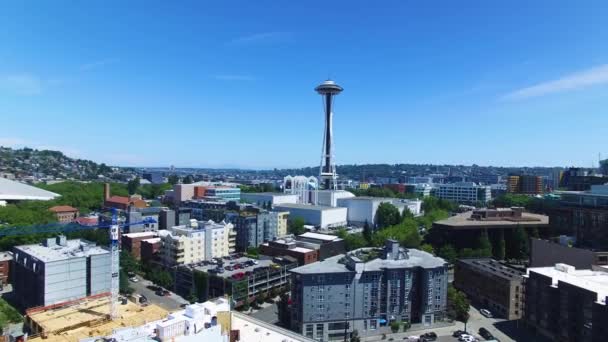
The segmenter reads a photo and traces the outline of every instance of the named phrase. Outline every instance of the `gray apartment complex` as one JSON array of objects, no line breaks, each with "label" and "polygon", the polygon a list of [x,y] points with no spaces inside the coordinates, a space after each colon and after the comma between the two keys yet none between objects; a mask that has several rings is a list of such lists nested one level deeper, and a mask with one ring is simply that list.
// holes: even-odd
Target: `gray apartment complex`
[{"label": "gray apartment complex", "polygon": [[77,239],[68,241],[64,235],[59,237],[46,239],[42,244],[17,246],[13,248],[14,258],[14,266],[13,270],[14,282],[13,287],[17,297],[25,308],[51,305],[102,293],[109,292],[111,286],[110,281],[111,263],[109,251],[100,247],[89,241]]},{"label": "gray apartment complex", "polygon": [[361,336],[374,335],[387,331],[391,321],[408,321],[414,323],[422,323],[429,326],[445,318],[447,299],[447,263],[442,259],[420,250],[401,248],[396,240],[387,240],[384,248],[363,248],[329,258],[323,261],[309,264],[292,270],[292,329],[318,341],[344,340],[344,334],[357,330]]}]

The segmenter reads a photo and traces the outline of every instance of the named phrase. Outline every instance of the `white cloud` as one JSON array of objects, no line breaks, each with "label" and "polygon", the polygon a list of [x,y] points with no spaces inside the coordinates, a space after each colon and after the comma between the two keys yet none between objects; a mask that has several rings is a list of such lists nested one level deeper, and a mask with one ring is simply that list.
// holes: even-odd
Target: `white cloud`
[{"label": "white cloud", "polygon": [[236,38],[228,42],[227,45],[237,46],[238,45],[251,45],[255,44],[276,43],[290,41],[292,38],[292,34],[289,32],[266,32],[262,33],[253,34]]},{"label": "white cloud", "polygon": [[218,75],[214,75],[213,78],[217,80],[226,81],[251,81],[255,80],[255,77],[248,75],[228,74],[222,74]]},{"label": "white cloud", "polygon": [[119,62],[119,59],[115,58],[107,58],[109,59],[104,59],[95,61],[81,65],[80,68],[81,71],[87,71],[103,67],[109,65],[114,64]]},{"label": "white cloud", "polygon": [[41,79],[37,76],[32,74],[26,73],[21,73],[19,74],[13,74],[0,77],[0,91],[4,91],[15,94],[20,95],[36,95],[41,93],[43,89],[43,83]]},{"label": "white cloud", "polygon": [[600,66],[570,74],[558,79],[544,82],[528,87],[517,90],[505,95],[502,99],[507,100],[519,100],[572,90],[580,89],[595,85],[608,83],[608,63]]}]

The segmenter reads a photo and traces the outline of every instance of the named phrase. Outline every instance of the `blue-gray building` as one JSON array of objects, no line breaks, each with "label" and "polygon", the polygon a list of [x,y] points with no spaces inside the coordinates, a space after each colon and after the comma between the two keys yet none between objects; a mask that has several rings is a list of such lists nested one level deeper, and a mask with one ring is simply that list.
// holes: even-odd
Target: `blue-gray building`
[{"label": "blue-gray building", "polygon": [[26,308],[51,305],[78,299],[93,295],[109,292],[111,287],[111,257],[109,251],[88,241],[79,239],[67,240],[65,236],[47,239],[41,244],[17,246],[13,248],[14,257],[13,270],[13,287],[16,299]]},{"label": "blue-gray building", "polygon": [[264,242],[264,232],[262,227],[258,227],[258,222],[257,213],[253,212],[228,212],[225,217],[227,222],[234,224],[234,230],[236,233],[236,250],[240,252],[244,252],[250,247],[257,247]]},{"label": "blue-gray building", "polygon": [[404,321],[432,326],[435,322],[444,320],[446,312],[448,279],[447,274],[447,264],[444,260],[424,251],[401,248],[396,240],[387,240],[385,248],[363,248],[313,263],[292,269],[292,289],[291,328],[307,337],[321,341],[344,340],[344,334],[357,330],[360,336],[376,335],[390,330],[389,326],[391,321]]},{"label": "blue-gray building", "polygon": [[147,180],[151,182],[153,184],[162,184],[166,181],[165,180],[163,176],[163,173],[158,171],[148,171],[150,172],[145,172],[142,174],[142,178]]}]

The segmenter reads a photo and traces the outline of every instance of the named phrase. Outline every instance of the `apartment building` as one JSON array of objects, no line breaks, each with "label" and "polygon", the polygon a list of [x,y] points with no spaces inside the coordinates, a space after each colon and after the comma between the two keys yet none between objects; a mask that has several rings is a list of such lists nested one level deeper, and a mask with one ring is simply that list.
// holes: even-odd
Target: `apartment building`
[{"label": "apartment building", "polygon": [[439,197],[439,198],[452,201],[461,204],[471,204],[473,205],[479,202],[486,203],[491,200],[491,186],[486,186],[478,185],[472,182],[456,182],[458,183],[439,184],[435,190],[435,196]]},{"label": "apartment building", "polygon": [[523,279],[524,271],[510,266],[504,263],[488,258],[482,258],[478,259],[461,259],[456,262],[454,272],[454,286],[466,293],[471,300],[490,310],[495,316],[504,318],[508,320],[520,319],[523,314]]},{"label": "apartment building", "polygon": [[289,212],[285,211],[261,211],[257,216],[257,227],[262,230],[263,234],[263,241],[270,241],[283,236],[287,235],[287,231],[288,223]]},{"label": "apartment building", "polygon": [[608,309],[607,305],[608,295],[608,273],[606,268],[602,266],[591,269],[576,269],[572,266],[565,264],[557,264],[551,267],[528,268],[525,278],[525,303],[524,320],[527,326],[537,334],[553,341],[563,342],[570,341],[595,342],[605,341],[608,334]]},{"label": "apartment building", "polygon": [[507,181],[507,190],[509,193],[526,194],[534,195],[543,193],[543,181],[542,177],[538,176],[530,175],[509,175]]},{"label": "apartment building", "polygon": [[160,257],[162,263],[167,266],[195,264],[207,260],[214,258],[219,258],[230,254],[234,249],[236,237],[234,233],[232,224],[224,222],[216,223],[212,221],[203,222],[199,220],[198,227],[182,226],[176,226],[167,231],[159,231],[158,233],[162,242]]},{"label": "apartment building", "polygon": [[428,327],[445,318],[447,299],[447,263],[442,259],[420,250],[401,248],[396,240],[387,240],[384,248],[363,248],[290,270],[292,274],[292,320],[292,329],[318,341],[343,340],[346,335],[356,329],[361,336],[375,335],[390,331],[388,327],[391,321],[397,320],[423,324]]}]

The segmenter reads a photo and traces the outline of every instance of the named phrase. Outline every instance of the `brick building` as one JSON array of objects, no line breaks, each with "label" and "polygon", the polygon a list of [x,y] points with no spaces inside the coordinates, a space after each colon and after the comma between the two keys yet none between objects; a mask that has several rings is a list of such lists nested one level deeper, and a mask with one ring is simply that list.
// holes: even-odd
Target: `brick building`
[{"label": "brick building", "polygon": [[79,210],[70,206],[64,205],[54,206],[48,209],[56,215],[58,223],[69,223],[73,221],[77,218],[79,214]]}]

